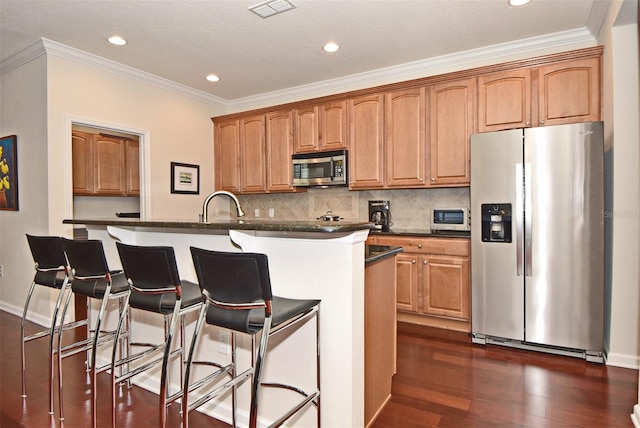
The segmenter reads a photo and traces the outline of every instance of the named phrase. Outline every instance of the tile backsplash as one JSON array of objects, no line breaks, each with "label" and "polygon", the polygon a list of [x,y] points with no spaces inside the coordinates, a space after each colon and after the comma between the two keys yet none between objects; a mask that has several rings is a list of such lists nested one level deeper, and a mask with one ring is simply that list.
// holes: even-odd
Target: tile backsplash
[{"label": "tile backsplash", "polygon": [[[368,221],[368,200],[389,200],[391,205],[391,215],[392,227],[399,229],[430,229],[430,213],[432,208],[450,208],[457,207],[470,208],[469,187],[458,188],[418,189],[350,191],[346,188],[310,189],[305,193],[295,194],[278,194],[238,195],[248,219],[268,219],[269,209],[274,209],[274,219],[285,220],[313,220],[329,211],[346,219]],[[259,215],[256,217],[256,209]]]}]

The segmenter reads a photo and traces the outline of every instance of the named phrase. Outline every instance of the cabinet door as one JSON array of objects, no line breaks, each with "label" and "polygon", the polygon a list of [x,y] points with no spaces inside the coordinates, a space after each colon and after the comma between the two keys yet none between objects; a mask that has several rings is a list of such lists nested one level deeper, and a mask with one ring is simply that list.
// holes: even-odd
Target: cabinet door
[{"label": "cabinet door", "polygon": [[595,121],[600,120],[600,58],[585,59],[568,61],[543,66],[538,68],[538,100],[539,122],[540,126],[554,125],[570,123]]},{"label": "cabinet door", "polygon": [[239,146],[240,136],[240,127],[238,119],[226,122],[216,123],[215,128],[214,153],[215,153],[215,188],[218,190],[225,190],[235,192],[240,191],[240,150]]},{"label": "cabinet door", "polygon": [[349,131],[349,175],[350,189],[382,188],[383,184],[383,108],[385,97],[381,94],[352,99],[348,101],[348,110],[350,127]]},{"label": "cabinet door", "polygon": [[124,139],[117,138],[98,135],[93,135],[95,167],[94,176],[95,193],[98,195],[125,195],[125,154]]},{"label": "cabinet door", "polygon": [[531,127],[531,70],[527,69],[513,70],[478,76],[478,132],[485,132],[506,129]]},{"label": "cabinet door", "polygon": [[266,192],[266,174],[265,170],[266,166],[265,129],[265,116],[261,115],[240,120],[240,155],[241,187],[240,191],[244,193],[262,193]]},{"label": "cabinet door", "polygon": [[139,142],[134,140],[127,139],[125,142],[126,175],[125,183],[127,196],[139,196],[140,192],[139,158]]},{"label": "cabinet door", "polygon": [[271,192],[286,191],[292,191],[292,169],[291,158],[293,147],[292,111],[282,111],[268,114],[266,118],[267,177],[267,190]]},{"label": "cabinet door", "polygon": [[426,141],[425,123],[426,119],[425,106],[425,87],[387,93],[385,101],[385,137],[386,157],[385,161],[386,183],[387,187],[420,187],[425,185]]},{"label": "cabinet door", "polygon": [[397,288],[397,309],[403,311],[418,312],[418,265],[417,261],[419,256],[412,254],[407,254],[401,253],[396,256]]},{"label": "cabinet door", "polygon": [[475,132],[475,107],[476,78],[471,78],[453,82],[448,82],[430,86],[429,91],[429,103],[430,107],[429,118],[430,122],[429,155],[430,162],[429,175],[429,181],[431,185],[453,185],[470,184],[470,135]]},{"label": "cabinet door", "polygon": [[422,301],[422,313],[468,320],[469,316],[469,259],[465,257],[451,257],[429,256],[421,259],[423,292]]},{"label": "cabinet door", "polygon": [[94,191],[93,172],[94,172],[92,135],[88,133],[74,131],[72,134],[72,161],[73,195],[93,195]]},{"label": "cabinet door", "polygon": [[317,151],[319,147],[319,115],[318,106],[311,106],[309,107],[305,107],[294,110],[295,131],[294,138],[294,152],[299,153]]},{"label": "cabinet door", "polygon": [[346,101],[337,101],[339,102],[328,103],[320,106],[319,110],[320,116],[320,145],[323,150],[335,150],[347,148],[346,130],[347,112]]}]

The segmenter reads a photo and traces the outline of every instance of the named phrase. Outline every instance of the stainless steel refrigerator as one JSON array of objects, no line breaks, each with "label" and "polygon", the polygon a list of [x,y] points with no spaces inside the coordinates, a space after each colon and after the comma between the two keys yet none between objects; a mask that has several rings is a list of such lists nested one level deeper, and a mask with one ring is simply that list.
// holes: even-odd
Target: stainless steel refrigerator
[{"label": "stainless steel refrigerator", "polygon": [[603,362],[604,296],[604,151],[602,122],[519,129],[471,135],[471,169],[472,311],[472,339],[474,343],[492,343],[581,357],[593,362]]}]

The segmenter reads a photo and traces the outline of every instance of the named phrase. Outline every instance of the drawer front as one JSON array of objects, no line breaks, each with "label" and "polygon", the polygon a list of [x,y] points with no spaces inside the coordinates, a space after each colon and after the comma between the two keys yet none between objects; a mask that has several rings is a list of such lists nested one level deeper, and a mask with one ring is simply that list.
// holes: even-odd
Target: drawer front
[{"label": "drawer front", "polygon": [[433,254],[469,257],[470,253],[470,242],[468,239],[446,238],[430,238],[416,237],[394,236],[378,236],[372,237],[370,236],[368,242],[379,245],[402,246],[405,253],[426,254]]}]

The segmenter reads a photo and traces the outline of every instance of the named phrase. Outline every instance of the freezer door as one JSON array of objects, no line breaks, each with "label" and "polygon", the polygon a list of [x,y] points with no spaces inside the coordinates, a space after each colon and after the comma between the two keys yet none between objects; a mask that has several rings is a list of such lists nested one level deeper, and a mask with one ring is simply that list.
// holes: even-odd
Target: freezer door
[{"label": "freezer door", "polygon": [[529,342],[570,348],[599,351],[603,349],[604,244],[603,159],[603,131],[601,122],[525,129],[525,169],[528,175],[525,180],[530,187],[525,190],[526,239],[525,260],[526,277],[525,282],[525,340]]},{"label": "freezer door", "polygon": [[[472,332],[486,335],[519,340],[524,340],[524,300],[522,243],[523,239],[522,212],[523,168],[523,130],[511,130],[471,135],[471,185],[470,189],[471,209],[472,279]],[[511,227],[512,242],[482,242],[482,204],[511,205],[513,212]]]}]

